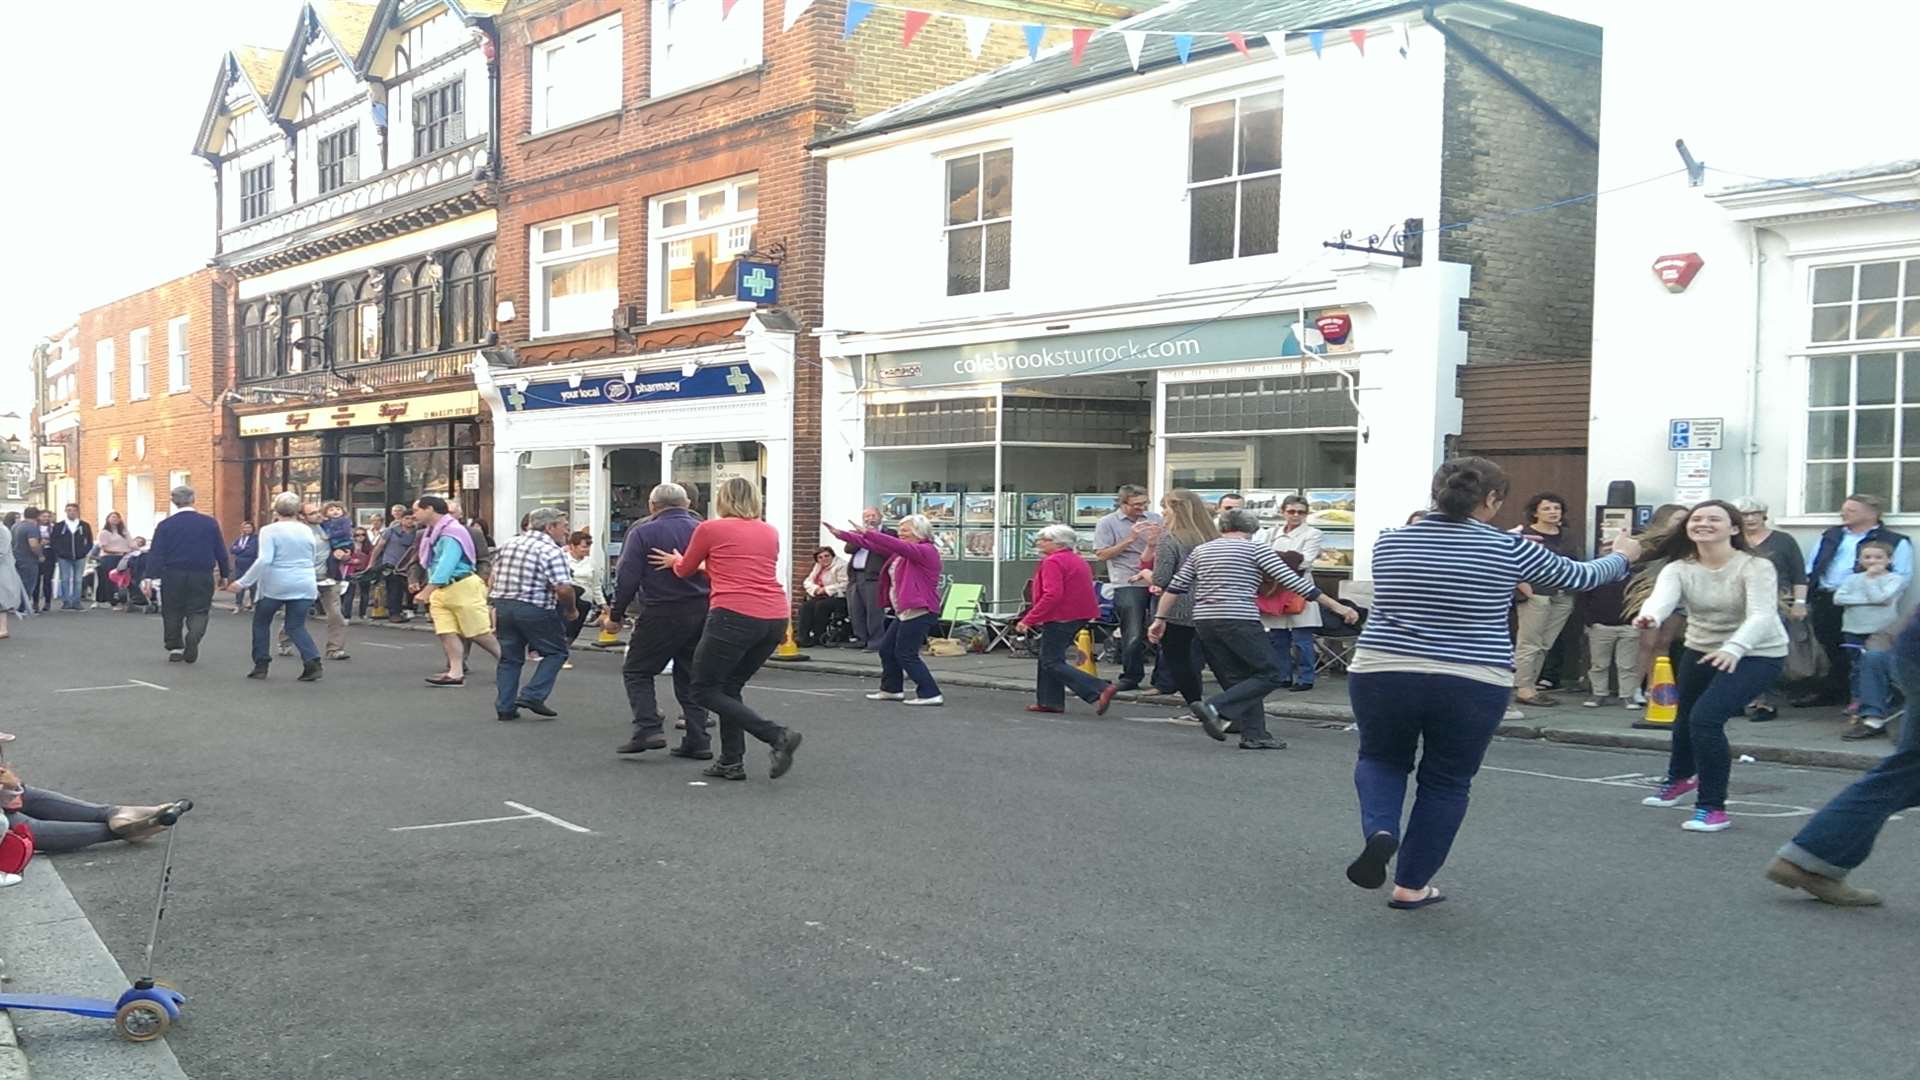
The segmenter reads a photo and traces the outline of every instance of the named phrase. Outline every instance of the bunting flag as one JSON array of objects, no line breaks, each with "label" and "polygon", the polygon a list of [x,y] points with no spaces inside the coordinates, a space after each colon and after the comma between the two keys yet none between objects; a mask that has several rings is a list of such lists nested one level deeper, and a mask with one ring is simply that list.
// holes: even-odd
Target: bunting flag
[{"label": "bunting flag", "polygon": [[1133,70],[1138,71],[1146,36],[1143,32],[1135,31],[1120,31],[1121,35],[1125,44]]},{"label": "bunting flag", "polygon": [[1086,46],[1094,32],[1092,28],[1071,28],[1072,54],[1072,64],[1078,67],[1081,63]]},{"label": "bunting flag", "polygon": [[1348,31],[1348,36],[1363,57],[1365,54],[1365,45],[1368,34],[1366,28],[1355,28]]},{"label": "bunting flag", "polygon": [[814,0],[784,0],[783,31],[790,31],[801,17],[810,7]]},{"label": "bunting flag", "polygon": [[849,0],[843,27],[843,37],[850,37],[858,27],[874,10],[875,4],[869,0]]},{"label": "bunting flag", "polygon": [[910,10],[904,13],[902,47],[910,46],[914,38],[933,16],[930,11]]},{"label": "bunting flag", "polygon": [[1028,48],[1030,60],[1037,59],[1037,55],[1046,31],[1046,26],[1038,24],[1023,24],[1023,31]]},{"label": "bunting flag", "polygon": [[972,16],[963,16],[962,18],[966,47],[971,57],[975,59],[979,59],[993,22],[985,17]]},{"label": "bunting flag", "polygon": [[1174,44],[1180,63],[1184,65],[1188,62],[1193,40],[1193,34],[1175,33],[1173,37]]},{"label": "bunting flag", "polygon": [[1321,57],[1324,44],[1325,32],[1320,30],[1313,30],[1308,32],[1307,37],[1312,50],[1317,58]]},{"label": "bunting flag", "polygon": [[1398,53],[1403,59],[1408,57],[1410,53],[1410,32],[1408,24],[1404,22],[1395,23],[1395,32],[1398,43]]},{"label": "bunting flag", "polygon": [[723,21],[729,16],[731,11],[739,0],[721,0],[721,12]]},{"label": "bunting flag", "polygon": [[1223,37],[1243,56],[1251,56],[1243,34],[1236,32],[1230,31],[1224,33]]},{"label": "bunting flag", "polygon": [[1264,37],[1268,44],[1278,57],[1284,58],[1285,52],[1285,44],[1286,30],[1275,30],[1265,32]]}]

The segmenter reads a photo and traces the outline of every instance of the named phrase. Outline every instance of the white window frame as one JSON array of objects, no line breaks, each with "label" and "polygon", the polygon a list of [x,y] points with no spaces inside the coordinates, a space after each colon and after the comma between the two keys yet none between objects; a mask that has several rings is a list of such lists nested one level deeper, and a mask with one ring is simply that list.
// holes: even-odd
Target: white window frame
[{"label": "white window frame", "polygon": [[96,506],[93,519],[99,527],[104,527],[108,514],[114,510],[115,478],[110,474],[101,474],[96,477]]},{"label": "white window frame", "polygon": [[95,407],[105,407],[114,405],[115,352],[114,340],[109,338],[97,341],[95,347],[95,372],[96,384]]},{"label": "white window frame", "polygon": [[738,0],[724,18],[719,0],[651,0],[651,57],[649,94],[656,98],[719,81],[761,66],[765,28],[763,0]]},{"label": "white window frame", "polygon": [[[1284,199],[1284,146],[1286,107],[1285,94],[1277,84],[1239,88],[1232,92],[1184,103],[1182,135],[1185,158],[1183,189],[1186,223],[1186,259],[1189,266],[1206,266],[1232,263],[1244,258],[1260,258],[1278,253],[1278,240],[1274,252],[1247,255],[1240,252],[1240,225],[1242,218],[1242,191],[1246,181],[1273,178],[1280,179]],[[1283,152],[1282,168],[1240,174],[1241,104],[1248,98],[1279,94]],[[1233,225],[1234,253],[1225,258],[1197,262],[1192,259],[1192,202],[1196,190],[1232,184],[1235,192]],[[1233,135],[1231,172],[1223,176],[1199,181],[1192,180],[1193,118],[1196,110],[1228,102],[1234,105]]]},{"label": "white window frame", "polygon": [[[529,228],[528,245],[530,266],[529,301],[532,337],[538,337],[610,329],[613,309],[619,305],[618,285],[619,207],[606,207],[584,214],[535,224]],[[587,326],[570,325],[557,327],[548,325],[545,271],[551,268],[608,256],[614,258],[616,286],[604,314],[606,323]],[[585,243],[574,242],[574,226],[583,224],[590,226],[592,240]],[[559,230],[559,248],[545,252],[543,236],[549,230]]]},{"label": "white window frame", "polygon": [[150,395],[150,329],[143,327],[129,331],[129,402],[147,399]]},{"label": "white window frame", "polygon": [[[755,305],[734,299],[678,311],[668,309],[666,302],[667,273],[665,251],[668,245],[717,232],[727,232],[745,226],[749,245],[738,254],[751,252],[753,232],[757,225],[758,173],[750,173],[715,182],[654,196],[649,200],[648,221],[648,290],[647,307],[649,320],[668,320],[703,317],[718,313],[752,309]],[[725,206],[718,217],[704,221],[696,221],[699,198],[717,192],[726,192]],[[664,223],[665,210],[669,205],[682,200],[686,202],[686,220],[684,224],[670,226]],[[754,208],[743,211],[739,209],[742,191],[752,187]]]},{"label": "white window frame", "polygon": [[[532,133],[540,133],[622,109],[624,96],[622,26],[621,17],[617,14],[584,25],[567,33],[534,45],[530,59],[530,81],[532,88]],[[552,69],[558,57],[570,64],[581,54],[602,66],[582,83],[571,84],[555,80]],[[612,93],[609,101],[605,82],[610,80]],[[577,72],[573,72],[574,79],[582,78]]]},{"label": "white window frame", "polygon": [[[983,216],[985,212],[985,160],[987,156],[1003,152],[1013,156],[1013,147],[1009,145],[990,145],[939,157],[940,222],[942,229],[942,242],[940,250],[940,285],[943,295],[952,300],[1010,291],[1012,274],[1011,234],[1014,220],[1010,205],[1008,216],[996,218],[977,217],[974,221],[961,224],[948,224],[950,187],[949,170],[954,162],[972,159],[979,171],[979,188],[976,194],[977,209]],[[955,232],[977,230],[982,236],[980,274],[981,288],[970,292],[956,293],[949,290],[948,270],[952,240]],[[990,225],[1005,224],[1010,228],[1008,283],[1000,288],[987,288],[985,262],[987,256],[986,231]]]},{"label": "white window frame", "polygon": [[189,316],[181,316],[168,321],[168,361],[169,393],[187,392],[190,388],[190,346],[188,336]]}]

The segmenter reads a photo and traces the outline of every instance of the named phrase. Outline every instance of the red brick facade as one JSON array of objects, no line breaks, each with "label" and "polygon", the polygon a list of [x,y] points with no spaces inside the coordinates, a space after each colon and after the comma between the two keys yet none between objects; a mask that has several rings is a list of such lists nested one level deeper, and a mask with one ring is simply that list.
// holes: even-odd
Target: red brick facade
[{"label": "red brick facade", "polygon": [[[109,509],[122,512],[132,527],[167,514],[171,475],[184,471],[198,493],[198,509],[216,515],[228,531],[235,531],[240,517],[238,475],[228,411],[219,402],[228,385],[227,287],[216,270],[200,270],[81,314],[75,339],[81,357],[77,367],[80,420],[78,467],[68,466],[76,480],[83,516],[98,526]],[[187,386],[173,390],[169,378],[169,327],[173,319],[186,317]],[[144,398],[133,397],[131,337],[142,328],[148,332],[147,388]],[[113,342],[112,404],[98,404],[99,372],[97,342]],[[150,517],[128,506],[134,483],[151,493]],[[111,506],[101,505],[99,478],[113,481]]]}]

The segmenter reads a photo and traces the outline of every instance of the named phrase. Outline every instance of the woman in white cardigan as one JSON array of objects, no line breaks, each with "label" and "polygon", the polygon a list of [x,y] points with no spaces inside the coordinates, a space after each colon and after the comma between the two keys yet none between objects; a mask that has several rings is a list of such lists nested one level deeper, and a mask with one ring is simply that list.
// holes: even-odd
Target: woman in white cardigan
[{"label": "woman in white cardigan", "polygon": [[[1298,613],[1283,616],[1262,614],[1262,621],[1276,654],[1282,678],[1290,681],[1290,689],[1296,692],[1311,690],[1315,680],[1315,632],[1322,624],[1319,604],[1306,603]],[[1267,541],[1279,553],[1296,552],[1300,559],[1299,572],[1310,578],[1313,566],[1320,554],[1324,539],[1321,531],[1305,523],[1310,508],[1306,499],[1298,494],[1287,496],[1282,503],[1282,523],[1268,532]]]},{"label": "woman in white cardigan", "polygon": [[833,618],[847,614],[848,564],[831,547],[821,546],[815,550],[812,569],[804,581],[805,598],[801,607],[796,631],[799,644],[803,647],[823,647],[825,633]]}]

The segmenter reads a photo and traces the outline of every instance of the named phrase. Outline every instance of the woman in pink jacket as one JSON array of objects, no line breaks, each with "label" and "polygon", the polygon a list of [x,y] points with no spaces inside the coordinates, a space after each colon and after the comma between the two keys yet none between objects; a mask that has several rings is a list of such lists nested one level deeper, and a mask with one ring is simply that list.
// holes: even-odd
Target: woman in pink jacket
[{"label": "woman in pink jacket", "polygon": [[1026,711],[1042,713],[1063,713],[1066,689],[1071,688],[1082,700],[1095,705],[1096,714],[1105,714],[1116,692],[1115,685],[1087,674],[1066,661],[1065,650],[1100,609],[1088,562],[1076,551],[1076,532],[1068,525],[1053,525],[1041,530],[1035,543],[1043,556],[1032,577],[1032,603],[1015,628],[1025,633],[1038,628],[1040,639],[1034,703]]},{"label": "woman in pink jacket", "polygon": [[[872,701],[900,701],[913,706],[942,706],[942,693],[919,652],[935,627],[941,608],[939,584],[944,562],[931,538],[931,524],[925,516],[914,513],[899,522],[897,538],[878,529],[843,531],[827,525],[828,530],[845,542],[870,550],[886,557],[878,579],[880,601],[889,613],[882,631],[871,647],[879,654],[882,666],[881,688],[865,696]],[[910,699],[903,693],[905,678],[911,675],[918,694]]]}]

